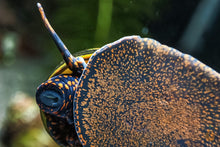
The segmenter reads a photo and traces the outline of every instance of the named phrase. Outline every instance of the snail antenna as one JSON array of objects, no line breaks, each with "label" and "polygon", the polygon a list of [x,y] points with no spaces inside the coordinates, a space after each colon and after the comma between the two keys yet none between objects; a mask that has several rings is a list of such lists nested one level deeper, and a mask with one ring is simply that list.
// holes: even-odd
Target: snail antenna
[{"label": "snail antenna", "polygon": [[41,17],[46,27],[49,32],[55,43],[62,55],[64,60],[69,68],[74,72],[81,74],[86,65],[84,59],[80,57],[76,58],[72,55],[62,41],[56,33],[50,24],[44,12],[43,8],[40,3],[37,3],[38,8],[41,15]]}]

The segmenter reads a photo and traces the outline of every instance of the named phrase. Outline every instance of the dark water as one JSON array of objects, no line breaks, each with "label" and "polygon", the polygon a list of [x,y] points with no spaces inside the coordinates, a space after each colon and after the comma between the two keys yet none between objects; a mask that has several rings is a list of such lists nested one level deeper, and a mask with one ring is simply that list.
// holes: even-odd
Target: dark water
[{"label": "dark water", "polygon": [[44,72],[45,63],[41,61],[43,60],[41,59],[35,59],[29,60],[22,59],[15,61],[17,62],[10,66],[5,66],[1,65],[0,68],[0,75],[1,79],[0,86],[0,102],[1,100],[0,107],[0,124],[1,124],[4,117],[7,106],[8,105],[10,100],[14,97],[17,92],[24,92],[33,97],[35,94],[36,89],[38,85],[43,81],[41,80],[46,80],[47,76],[45,75],[49,73]]}]

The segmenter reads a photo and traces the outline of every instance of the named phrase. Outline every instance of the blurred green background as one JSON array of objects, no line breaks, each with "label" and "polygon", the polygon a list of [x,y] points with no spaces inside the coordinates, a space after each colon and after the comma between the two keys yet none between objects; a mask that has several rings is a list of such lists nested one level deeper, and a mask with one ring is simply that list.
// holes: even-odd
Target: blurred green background
[{"label": "blurred green background", "polygon": [[[130,35],[139,35],[142,37],[149,37],[155,39],[163,44],[176,48],[182,52],[190,54],[217,71],[220,72],[220,0],[187,0],[183,1],[169,0],[61,0],[0,0],[0,127],[6,128],[3,120],[11,121],[6,117],[11,114],[6,111],[10,101],[16,99],[22,95],[34,98],[36,89],[39,84],[45,81],[62,59],[61,56],[43,24],[36,5],[37,1],[41,3],[50,22],[57,33],[72,53],[82,50],[101,46],[119,39],[119,38]],[[6,132],[0,131],[2,135]]]}]

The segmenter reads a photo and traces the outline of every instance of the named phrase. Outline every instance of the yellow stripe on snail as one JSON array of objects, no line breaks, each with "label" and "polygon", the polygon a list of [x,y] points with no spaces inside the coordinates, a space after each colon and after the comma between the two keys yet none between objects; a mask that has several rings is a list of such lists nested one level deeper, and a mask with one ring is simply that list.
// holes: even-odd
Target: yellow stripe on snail
[{"label": "yellow stripe on snail", "polygon": [[[68,67],[66,64],[67,63],[64,63],[62,64],[51,74],[49,78],[51,78],[58,75],[65,74],[72,74],[72,72]],[[81,53],[80,57],[82,57],[85,61],[87,63],[92,54],[96,51],[94,50],[100,49],[98,48],[94,48],[90,49],[79,52],[80,55]]]}]

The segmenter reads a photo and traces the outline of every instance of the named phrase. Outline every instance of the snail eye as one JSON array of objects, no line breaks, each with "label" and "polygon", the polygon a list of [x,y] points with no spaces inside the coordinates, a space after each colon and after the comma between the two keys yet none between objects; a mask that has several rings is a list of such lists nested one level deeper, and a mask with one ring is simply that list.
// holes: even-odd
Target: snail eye
[{"label": "snail eye", "polygon": [[47,91],[42,92],[39,98],[40,98],[41,102],[50,107],[55,107],[59,106],[60,103],[62,103],[62,98],[60,94],[58,92],[50,90],[45,90]]},{"label": "snail eye", "polygon": [[[76,86],[78,83],[78,77],[70,75],[59,75],[51,78],[39,86],[36,93],[36,99],[39,106],[41,110],[41,116],[44,126],[47,131],[57,143],[66,146],[69,144],[66,139],[69,137],[73,142],[79,142],[77,135],[70,132],[76,132],[73,124],[74,120],[73,113],[73,99],[75,94]],[[63,134],[64,135],[59,135],[59,133]],[[67,129],[62,129],[65,128]],[[65,137],[68,136],[67,138]]]},{"label": "snail eye", "polygon": [[41,84],[38,88],[36,95],[36,99],[39,106],[42,111],[46,113],[53,114],[58,114],[62,117],[68,117],[66,111],[70,112],[69,111],[72,107],[73,98],[75,93],[76,86],[78,79],[77,77],[74,77],[70,75],[60,75],[53,77],[47,81]]}]

